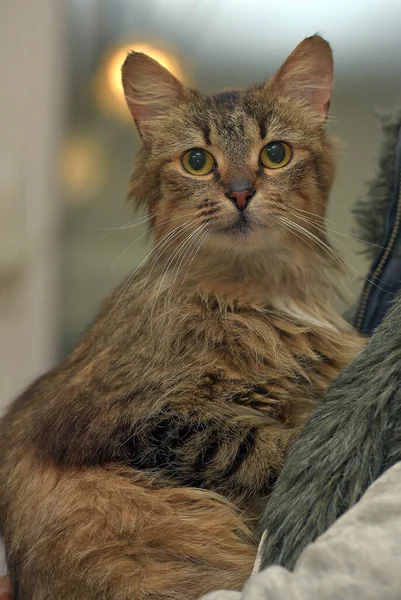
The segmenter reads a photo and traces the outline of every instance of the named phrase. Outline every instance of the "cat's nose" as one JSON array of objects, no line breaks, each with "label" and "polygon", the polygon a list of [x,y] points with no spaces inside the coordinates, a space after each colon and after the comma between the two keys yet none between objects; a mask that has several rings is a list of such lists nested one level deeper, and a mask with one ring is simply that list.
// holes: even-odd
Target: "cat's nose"
[{"label": "cat's nose", "polygon": [[235,204],[238,210],[242,211],[246,208],[248,203],[256,191],[253,189],[243,189],[241,190],[229,190],[225,195],[232,200]]}]

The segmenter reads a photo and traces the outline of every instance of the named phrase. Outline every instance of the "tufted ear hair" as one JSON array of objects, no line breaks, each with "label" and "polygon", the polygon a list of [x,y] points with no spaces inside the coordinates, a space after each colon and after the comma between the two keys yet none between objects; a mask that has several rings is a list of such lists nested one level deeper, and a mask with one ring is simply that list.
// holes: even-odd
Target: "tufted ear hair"
[{"label": "tufted ear hair", "polygon": [[188,97],[188,89],[176,79],[168,70],[145,54],[137,52],[130,52],[127,57],[122,67],[122,81],[126,102],[144,143],[151,137],[152,121]]},{"label": "tufted ear hair", "polygon": [[333,80],[333,60],[332,51],[329,43],[319,36],[316,35],[303,40],[289,56],[281,67],[266,85],[270,90],[273,86],[281,95],[302,101],[325,120],[328,114],[330,104]]}]

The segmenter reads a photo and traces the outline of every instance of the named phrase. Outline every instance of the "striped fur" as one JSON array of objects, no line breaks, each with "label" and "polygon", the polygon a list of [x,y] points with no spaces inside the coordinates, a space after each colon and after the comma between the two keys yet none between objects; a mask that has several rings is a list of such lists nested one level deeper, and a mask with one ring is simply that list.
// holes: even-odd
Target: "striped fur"
[{"label": "striped fur", "polygon": [[[304,41],[269,84],[252,89],[207,96],[187,89],[157,64],[142,55],[130,55],[122,71],[127,100],[144,141],[128,190],[148,212],[156,243],[148,261],[108,298],[94,324],[63,363],[39,379],[14,403],[0,425],[0,523],[16,598],[27,600],[170,600],[191,600],[216,587],[239,589],[251,570],[256,542],[252,528],[261,503],[281,470],[286,449],[334,376],[350,361],[362,344],[356,334],[332,309],[332,272],[339,260],[325,241],[324,230],[308,220],[302,231],[301,209],[323,218],[334,171],[334,147],[324,129],[331,79],[331,54],[328,44],[317,37]],[[284,139],[294,147],[291,163],[279,172],[267,172],[259,163],[259,153],[269,140]],[[194,177],[183,171],[179,158],[190,147],[206,147],[217,160],[217,169],[204,177]],[[245,181],[256,190],[242,217],[225,193],[231,184]]]}]

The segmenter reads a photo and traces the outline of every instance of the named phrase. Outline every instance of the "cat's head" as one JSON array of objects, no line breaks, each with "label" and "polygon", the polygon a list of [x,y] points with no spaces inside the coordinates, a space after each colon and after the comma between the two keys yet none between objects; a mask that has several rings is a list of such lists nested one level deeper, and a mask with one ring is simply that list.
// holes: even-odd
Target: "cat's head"
[{"label": "cat's head", "polygon": [[130,185],[130,194],[151,212],[158,239],[171,234],[164,246],[172,251],[186,240],[187,247],[197,248],[199,252],[220,248],[241,255],[263,251],[285,252],[288,247],[302,247],[302,252],[316,253],[316,239],[324,237],[322,221],[334,172],[333,148],[325,129],[331,94],[333,69],[332,54],[329,44],[317,35],[302,41],[268,83],[244,90],[224,92],[207,96],[187,88],[158,63],[141,53],[130,53],[122,68],[123,82],[127,103],[143,141],[143,146],[137,158]]}]

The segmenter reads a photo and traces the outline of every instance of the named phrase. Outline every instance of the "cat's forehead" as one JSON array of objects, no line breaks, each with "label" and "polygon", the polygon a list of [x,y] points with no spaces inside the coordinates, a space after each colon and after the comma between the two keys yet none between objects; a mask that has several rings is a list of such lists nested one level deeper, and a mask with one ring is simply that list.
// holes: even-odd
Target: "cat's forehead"
[{"label": "cat's forehead", "polygon": [[194,126],[201,129],[204,139],[208,145],[220,147],[226,154],[240,156],[247,152],[254,141],[258,131],[257,121],[252,109],[247,101],[245,93],[239,90],[222,91],[209,96],[202,96],[197,103],[193,121]]},{"label": "cat's forehead", "polygon": [[309,138],[307,124],[299,119],[294,110],[290,110],[281,102],[265,93],[263,89],[255,87],[250,89],[224,91],[207,96],[195,91],[189,101],[175,108],[166,121],[167,126],[155,145],[156,152],[161,147],[165,148],[167,139],[169,151],[179,153],[191,147],[204,147],[212,152],[221,151],[232,164],[244,163],[252,154],[260,151],[262,144],[274,140],[283,140],[292,143],[305,142],[305,138]]},{"label": "cat's forehead", "polygon": [[280,111],[275,109],[274,104],[265,99],[261,100],[260,96],[247,90],[229,90],[206,96],[199,97],[191,115],[192,126],[200,131],[207,145],[220,147],[228,156],[241,158],[248,153],[253,146],[268,135],[285,127],[285,120],[280,115]]},{"label": "cat's forehead", "polygon": [[244,92],[240,90],[228,90],[226,91],[222,91],[205,97],[205,102],[219,110],[217,111],[230,111],[235,110],[235,108],[241,107],[244,101]]}]

